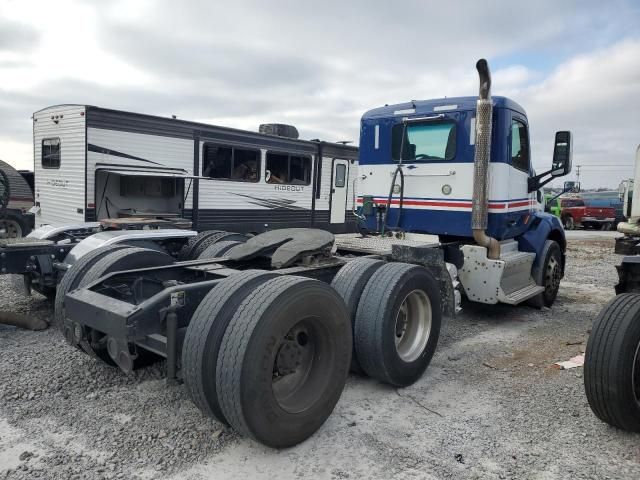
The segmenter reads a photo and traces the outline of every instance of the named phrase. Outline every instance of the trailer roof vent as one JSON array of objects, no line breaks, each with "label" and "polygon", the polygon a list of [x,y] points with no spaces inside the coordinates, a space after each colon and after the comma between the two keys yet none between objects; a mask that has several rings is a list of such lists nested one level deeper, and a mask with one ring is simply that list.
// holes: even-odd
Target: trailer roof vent
[{"label": "trailer roof vent", "polygon": [[259,132],[261,133],[273,135],[290,138],[297,139],[299,138],[298,130],[294,126],[285,124],[273,123],[269,123],[267,124],[261,124],[259,127]]}]

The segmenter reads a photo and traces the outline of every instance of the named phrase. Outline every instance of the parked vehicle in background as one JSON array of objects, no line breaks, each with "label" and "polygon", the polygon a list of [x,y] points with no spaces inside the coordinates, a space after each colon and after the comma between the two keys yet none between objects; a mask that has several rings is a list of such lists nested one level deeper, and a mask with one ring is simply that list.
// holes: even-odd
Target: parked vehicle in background
[{"label": "parked vehicle in background", "polygon": [[564,198],[560,200],[561,214],[561,219],[565,229],[570,230],[581,226],[585,228],[602,229],[611,229],[615,221],[616,212],[614,208],[610,207],[596,207],[588,206],[586,201],[582,198]]},{"label": "parked vehicle in background", "polygon": [[581,195],[588,207],[610,207],[615,209],[615,219],[613,227],[615,228],[619,222],[626,221],[627,218],[624,213],[623,202],[620,197],[620,193],[617,191],[611,190],[613,191],[589,192],[583,192]]},{"label": "parked vehicle in background", "polygon": [[4,174],[3,179],[6,178],[6,191],[7,197],[0,213],[0,238],[19,238],[27,235],[33,228],[34,222],[33,215],[29,213],[29,209],[33,206],[34,202],[33,191],[27,180],[29,172],[19,172],[6,162],[0,160],[0,169]]},{"label": "parked vehicle in background", "polygon": [[560,200],[556,195],[550,194],[545,194],[545,211],[559,218],[561,217],[561,213]]}]

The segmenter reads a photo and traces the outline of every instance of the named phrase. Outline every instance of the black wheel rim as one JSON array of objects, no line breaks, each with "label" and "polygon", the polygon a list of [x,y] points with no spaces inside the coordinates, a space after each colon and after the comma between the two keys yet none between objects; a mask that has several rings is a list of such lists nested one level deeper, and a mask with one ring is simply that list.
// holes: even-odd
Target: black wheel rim
[{"label": "black wheel rim", "polygon": [[293,414],[303,412],[312,406],[326,388],[330,380],[328,373],[332,357],[330,346],[329,334],[319,318],[309,317],[298,321],[280,341],[277,347],[273,365],[272,390],[275,398],[281,408],[286,411]]},{"label": "black wheel rim", "polygon": [[547,295],[554,295],[558,290],[560,285],[561,277],[561,272],[560,265],[559,261],[557,257],[552,255],[549,260],[546,266],[545,279],[545,290]]},{"label": "black wheel rim", "polygon": [[632,387],[636,403],[640,406],[640,341],[636,348],[633,364],[632,371]]}]

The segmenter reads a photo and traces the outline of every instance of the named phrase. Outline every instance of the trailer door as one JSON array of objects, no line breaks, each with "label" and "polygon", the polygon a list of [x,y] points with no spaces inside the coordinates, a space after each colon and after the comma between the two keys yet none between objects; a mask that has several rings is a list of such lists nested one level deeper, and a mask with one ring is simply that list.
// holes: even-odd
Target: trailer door
[{"label": "trailer door", "polygon": [[348,180],[349,162],[346,160],[338,159],[334,159],[333,163],[332,184],[331,192],[330,223],[344,223],[346,210],[348,189]]}]

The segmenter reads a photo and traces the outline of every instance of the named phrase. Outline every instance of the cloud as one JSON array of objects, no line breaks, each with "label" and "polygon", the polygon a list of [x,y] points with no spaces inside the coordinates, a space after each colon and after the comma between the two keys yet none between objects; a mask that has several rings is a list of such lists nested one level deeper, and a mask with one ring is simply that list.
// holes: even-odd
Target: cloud
[{"label": "cloud", "polygon": [[39,34],[34,26],[7,20],[0,16],[0,53],[13,52],[21,52],[33,48],[39,39]]}]

